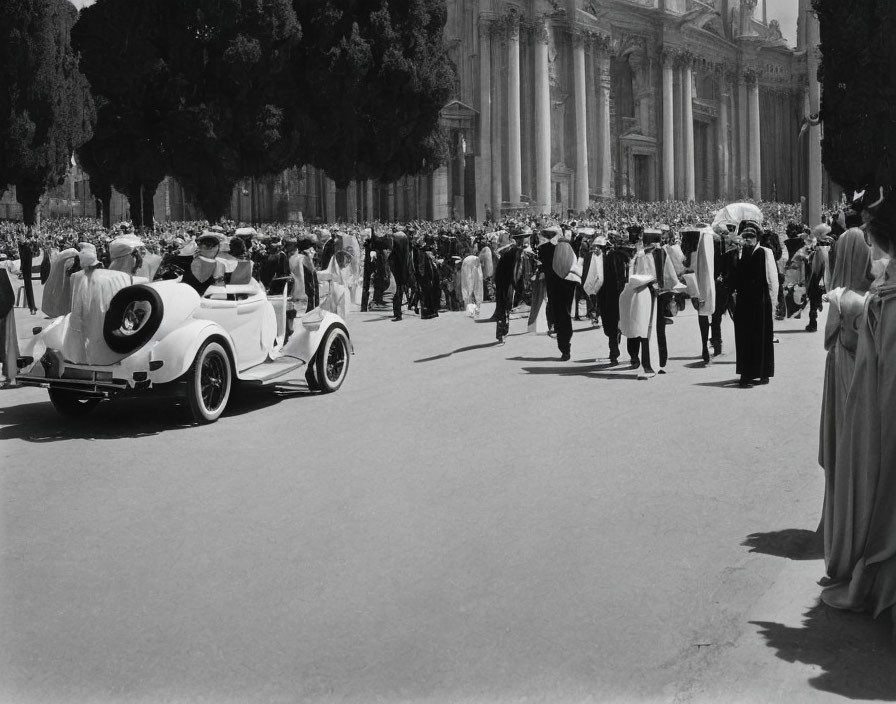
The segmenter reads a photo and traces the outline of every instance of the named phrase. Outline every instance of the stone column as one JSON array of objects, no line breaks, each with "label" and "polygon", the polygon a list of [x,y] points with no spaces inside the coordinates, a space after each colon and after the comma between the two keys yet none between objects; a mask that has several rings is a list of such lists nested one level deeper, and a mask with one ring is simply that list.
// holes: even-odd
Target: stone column
[{"label": "stone column", "polygon": [[481,222],[485,219],[485,206],[488,202],[494,213],[495,204],[491,199],[492,164],[491,139],[491,41],[488,25],[480,21],[479,28],[479,56],[480,82],[479,103],[479,147],[476,204],[476,219]]},{"label": "stone column", "polygon": [[576,135],[576,165],[574,209],[578,211],[583,211],[587,209],[589,202],[588,166],[587,149],[587,120],[586,97],[585,64],[584,38],[580,35],[575,35],[573,43],[574,85]]},{"label": "stone column", "polygon": [[677,65],[673,73],[673,119],[674,141],[674,176],[673,181],[675,198],[683,198],[684,182],[683,159],[683,149],[684,141],[683,128],[682,91],[681,73]]},{"label": "stone column", "polygon": [[605,53],[601,52],[597,63],[599,71],[597,108],[598,112],[598,136],[599,192],[602,198],[611,198],[615,195],[612,180],[612,172],[610,108],[610,90],[611,86],[610,71],[610,59]]},{"label": "stone column", "polygon": [[748,115],[747,98],[747,90],[742,73],[738,77],[737,88],[738,92],[736,109],[738,118],[737,140],[738,146],[738,155],[737,182],[735,186],[735,196],[740,199],[748,194],[744,192],[744,187],[749,175],[748,168],[749,164],[747,134],[748,126],[747,119]]},{"label": "stone column", "polygon": [[494,47],[491,65],[492,104],[491,137],[491,172],[492,176],[491,187],[491,206],[494,219],[500,219],[501,206],[504,199],[503,188],[503,140],[502,117],[503,105],[505,97],[502,88],[506,81],[506,76],[502,69],[503,64],[502,60],[506,55],[506,34],[500,34],[501,40],[498,46]]},{"label": "stone column", "polygon": [[822,179],[821,128],[817,120],[820,108],[820,85],[817,80],[817,71],[821,59],[819,47],[820,40],[818,19],[812,10],[805,12],[802,18],[806,23],[806,41],[809,83],[808,88],[808,116],[809,120],[806,138],[808,139],[807,192],[808,225],[813,226],[821,222],[821,201]]},{"label": "stone column", "polygon": [[663,198],[672,201],[675,197],[675,151],[674,128],[674,89],[672,57],[667,55],[663,58],[663,151],[662,156],[663,190]]},{"label": "stone column", "polygon": [[336,222],[336,189],[335,182],[328,177],[325,177],[325,220],[329,222]]},{"label": "stone column", "polygon": [[749,120],[749,157],[750,161],[749,176],[752,186],[751,196],[756,200],[760,200],[762,196],[761,169],[760,118],[758,78],[754,76],[748,88]]},{"label": "stone column", "polygon": [[718,139],[719,189],[719,194],[722,199],[728,199],[730,186],[730,165],[729,142],[729,112],[728,108],[729,94],[728,78],[722,75],[721,82]]},{"label": "stone column", "polygon": [[357,222],[357,185],[355,181],[351,181],[346,188],[346,218],[347,222]]},{"label": "stone column", "polygon": [[551,154],[550,95],[548,53],[549,28],[543,23],[537,27],[534,35],[535,105],[535,159],[536,163],[535,200],[539,211],[546,214],[551,213]]},{"label": "stone column", "polygon": [[684,199],[691,201],[695,200],[695,162],[693,107],[693,77],[690,63],[686,63],[683,67],[682,72],[683,114],[682,114],[684,138],[683,154],[684,162]]},{"label": "stone column", "polygon": [[511,29],[508,39],[508,73],[507,78],[508,112],[508,133],[507,137],[508,159],[508,199],[513,205],[520,204],[522,185],[521,144],[520,103],[519,27],[516,23]]},{"label": "stone column", "polygon": [[365,215],[365,219],[370,222],[377,218],[375,217],[376,209],[374,203],[374,195],[373,180],[368,179],[365,183],[366,193],[366,199],[367,209]]}]

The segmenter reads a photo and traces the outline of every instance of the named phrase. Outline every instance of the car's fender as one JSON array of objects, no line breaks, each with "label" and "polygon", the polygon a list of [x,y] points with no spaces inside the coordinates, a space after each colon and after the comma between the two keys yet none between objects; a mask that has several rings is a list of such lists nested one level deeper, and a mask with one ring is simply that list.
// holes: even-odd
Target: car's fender
[{"label": "car's fender", "polygon": [[33,359],[32,363],[20,371],[27,374],[39,361],[47,349],[62,349],[64,340],[68,325],[69,315],[64,315],[53,319],[37,333],[30,338],[19,340],[20,357],[29,357]]},{"label": "car's fender", "polygon": [[[281,355],[295,358],[309,363],[318,349],[323,338],[329,329],[338,326],[348,330],[344,320],[337,314],[317,308],[303,316],[295,318],[295,330],[286,345],[282,350]],[[353,347],[349,336],[350,351],[354,352]]]},{"label": "car's fender", "polygon": [[235,345],[226,330],[218,324],[208,320],[190,319],[164,337],[152,348],[150,365],[159,361],[163,362],[162,367],[150,372],[150,380],[156,385],[176,380],[188,371],[202,345],[212,337],[219,338],[227,349],[236,366],[238,362],[235,356]]}]

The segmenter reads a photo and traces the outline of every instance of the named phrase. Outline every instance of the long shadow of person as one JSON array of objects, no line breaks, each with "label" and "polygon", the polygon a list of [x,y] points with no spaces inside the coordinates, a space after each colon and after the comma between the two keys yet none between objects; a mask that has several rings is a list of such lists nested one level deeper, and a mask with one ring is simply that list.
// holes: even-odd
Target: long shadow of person
[{"label": "long shadow of person", "polygon": [[763,533],[755,533],[748,536],[742,545],[750,547],[750,552],[764,554],[796,560],[819,560],[824,558],[822,536],[818,532],[802,529],[785,529]]},{"label": "long shadow of person", "polygon": [[756,621],[750,623],[760,627],[768,646],[775,649],[777,657],[791,663],[803,663],[819,667],[823,673],[810,679],[809,684],[815,689],[858,700],[896,701],[896,669],[893,665],[894,653],[890,635],[889,615],[873,621],[869,615],[835,610],[820,603],[805,612],[802,627],[790,627],[780,623]]}]

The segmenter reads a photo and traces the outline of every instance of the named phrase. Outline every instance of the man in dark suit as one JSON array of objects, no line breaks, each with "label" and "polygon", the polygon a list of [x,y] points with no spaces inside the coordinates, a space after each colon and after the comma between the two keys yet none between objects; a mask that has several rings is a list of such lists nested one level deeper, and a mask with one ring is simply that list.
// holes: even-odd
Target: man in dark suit
[{"label": "man in dark suit", "polygon": [[410,268],[410,247],[407,234],[400,230],[392,233],[392,245],[389,257],[389,266],[396,285],[395,292],[393,296],[393,321],[402,321],[402,311],[405,292],[410,282],[411,273]]},{"label": "man in dark suit", "polygon": [[541,262],[544,275],[548,304],[559,350],[561,354],[561,362],[570,360],[572,329],[572,323],[570,311],[575,292],[576,282],[560,276],[555,265],[555,258],[558,248],[570,250],[574,262],[575,255],[569,242],[562,238],[562,232],[559,227],[543,229],[541,235],[548,240],[538,246],[538,256]]}]

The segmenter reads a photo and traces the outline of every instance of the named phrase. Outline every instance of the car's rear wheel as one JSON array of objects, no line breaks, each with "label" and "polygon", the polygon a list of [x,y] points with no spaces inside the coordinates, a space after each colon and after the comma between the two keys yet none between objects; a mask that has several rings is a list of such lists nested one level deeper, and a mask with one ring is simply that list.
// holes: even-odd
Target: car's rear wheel
[{"label": "car's rear wheel", "polygon": [[218,419],[226,407],[232,388],[232,371],[229,355],[219,342],[211,341],[205,344],[197,354],[187,378],[187,396],[193,419],[200,424],[212,423]]},{"label": "car's rear wheel", "polygon": [[318,350],[315,360],[315,375],[318,386],[322,393],[328,393],[335,392],[342,384],[347,374],[350,358],[350,348],[348,335],[344,328],[336,326],[328,330]]},{"label": "car's rear wheel", "polygon": [[98,397],[86,396],[76,391],[50,388],[49,391],[49,397],[52,404],[58,413],[63,416],[71,418],[76,418],[85,416],[91,412],[98,404],[100,400]]}]

